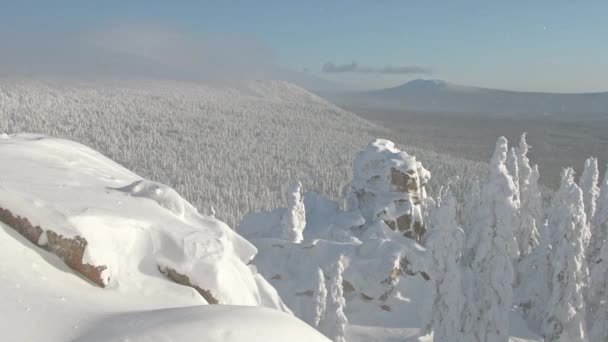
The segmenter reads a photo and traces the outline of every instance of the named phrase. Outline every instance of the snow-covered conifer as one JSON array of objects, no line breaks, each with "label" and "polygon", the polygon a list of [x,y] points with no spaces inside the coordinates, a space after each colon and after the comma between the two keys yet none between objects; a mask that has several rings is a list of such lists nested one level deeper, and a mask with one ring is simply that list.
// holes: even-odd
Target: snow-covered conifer
[{"label": "snow-covered conifer", "polygon": [[303,232],[306,225],[305,208],[301,194],[301,182],[296,182],[289,188],[288,197],[288,204],[287,211],[282,219],[283,235],[285,239],[292,242],[299,243],[303,240]]},{"label": "snow-covered conifer", "polygon": [[515,154],[517,159],[518,167],[518,174],[519,188],[520,192],[526,192],[526,185],[531,175],[532,170],[529,159],[527,155],[530,148],[530,145],[527,144],[526,137],[526,133],[523,133],[520,138],[519,145],[515,149]]},{"label": "snow-covered conifer", "polygon": [[520,199],[520,192],[519,169],[518,160],[515,148],[511,147],[508,152],[505,163],[508,172],[511,177],[514,184],[515,190],[515,201],[517,206],[519,207]]},{"label": "snow-covered conifer", "polygon": [[608,341],[608,244],[604,244],[598,256],[597,262],[593,264],[590,274],[590,279],[587,297],[587,312],[588,326],[590,329],[590,341]]},{"label": "snow-covered conifer", "polygon": [[324,320],[327,304],[327,297],[328,293],[325,284],[325,278],[322,269],[318,267],[318,285],[315,298],[315,313],[314,326],[319,328],[320,323]]},{"label": "snow-covered conifer", "polygon": [[519,146],[514,149],[516,155],[518,167],[519,198],[520,202],[519,225],[517,233],[517,239],[519,247],[520,259],[530,254],[534,248],[538,243],[539,234],[538,230],[544,221],[544,217],[542,205],[542,197],[538,183],[539,177],[538,166],[531,167],[527,155],[530,147],[525,140],[526,135],[524,132],[520,139]]},{"label": "snow-covered conifer", "polygon": [[554,198],[549,214],[549,228],[551,232],[551,241],[552,247],[550,255],[551,264],[550,275],[550,292],[541,329],[546,341],[584,341],[585,337],[584,328],[584,316],[583,285],[587,278],[587,267],[584,258],[584,238],[587,227],[583,201],[583,195],[581,190],[574,181],[574,172],[570,167],[562,171],[562,179],[560,188]]},{"label": "snow-covered conifer", "polygon": [[461,315],[464,301],[462,287],[462,271],[459,263],[464,243],[464,233],[458,226],[456,219],[456,199],[449,193],[439,202],[439,206],[431,211],[429,235],[426,244],[429,255],[429,270],[433,287],[433,297],[430,304],[429,317],[427,317],[426,328],[427,333],[434,330],[434,341],[451,341],[458,340],[462,322]]},{"label": "snow-covered conifer", "polygon": [[540,233],[539,242],[532,252],[521,259],[517,266],[520,278],[519,279],[517,304],[522,308],[525,316],[527,317],[529,326],[535,330],[539,331],[545,315],[547,302],[550,292],[550,283],[551,281],[550,270],[551,235],[547,225],[543,224],[540,228]]},{"label": "snow-covered conifer", "polygon": [[475,242],[475,246],[469,246],[473,253],[471,262],[473,294],[467,301],[465,310],[464,335],[463,340],[472,341],[507,341],[509,323],[508,314],[512,304],[514,275],[512,261],[518,254],[518,247],[514,233],[518,226],[516,214],[517,210],[514,198],[515,194],[515,186],[506,168],[505,164],[507,153],[507,140],[502,136],[497,142],[495,151],[490,164],[490,174],[487,183],[483,185],[481,195],[481,206],[478,212],[478,219],[470,233],[479,236],[470,240]]},{"label": "snow-covered conifer", "polygon": [[346,342],[345,335],[348,324],[348,320],[345,314],[345,300],[343,294],[343,278],[342,274],[344,271],[344,259],[343,255],[341,255],[333,266],[331,277],[329,281],[329,301],[326,308],[325,317],[322,325],[324,326],[323,333],[335,342]]},{"label": "snow-covered conifer", "polygon": [[588,158],[585,162],[584,169],[579,181],[579,185],[583,193],[583,198],[585,211],[587,218],[587,222],[590,223],[594,216],[596,209],[596,202],[600,192],[600,188],[598,187],[599,175],[597,159],[595,158]]},{"label": "snow-covered conifer", "polygon": [[591,239],[588,250],[589,263],[594,263],[597,259],[600,250],[604,244],[608,243],[608,172],[606,172],[600,187],[600,193],[597,201],[597,205],[594,217],[591,221]]}]

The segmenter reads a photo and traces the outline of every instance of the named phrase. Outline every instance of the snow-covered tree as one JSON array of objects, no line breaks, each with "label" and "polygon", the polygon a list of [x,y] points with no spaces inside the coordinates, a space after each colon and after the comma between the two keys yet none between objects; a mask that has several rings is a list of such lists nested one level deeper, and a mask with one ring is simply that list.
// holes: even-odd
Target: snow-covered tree
[{"label": "snow-covered tree", "polygon": [[328,301],[325,313],[325,318],[322,323],[323,327],[322,332],[335,342],[346,342],[345,335],[348,324],[348,320],[345,314],[345,300],[343,294],[343,286],[344,258],[341,254],[333,266],[331,277],[329,280],[329,301]]},{"label": "snow-covered tree", "polygon": [[551,264],[550,275],[550,292],[542,325],[542,333],[547,341],[584,341],[585,337],[584,328],[584,316],[583,285],[587,278],[587,267],[584,258],[584,237],[588,228],[584,208],[582,190],[575,184],[573,175],[574,171],[570,168],[566,168],[562,173],[561,185],[553,200],[549,215],[549,223],[552,247],[550,255]]},{"label": "snow-covered tree", "polygon": [[530,327],[537,331],[539,331],[546,312],[546,306],[550,292],[551,272],[550,264],[551,240],[551,234],[547,225],[543,224],[540,228],[540,236],[538,245],[534,248],[532,252],[520,260],[517,266],[520,277],[519,280],[517,304],[522,308]]},{"label": "snow-covered tree", "polygon": [[514,148],[518,166],[518,176],[519,188],[520,192],[525,192],[527,187],[527,182],[531,175],[532,170],[529,159],[527,155],[530,148],[526,140],[526,133],[523,133],[520,138],[519,145]]},{"label": "snow-covered tree", "polygon": [[490,164],[490,172],[488,182],[483,185],[481,193],[481,206],[478,211],[477,221],[470,232],[478,237],[470,240],[475,244],[469,247],[473,252],[471,263],[473,289],[466,303],[464,327],[463,331],[465,335],[462,340],[471,341],[507,341],[509,323],[508,314],[512,304],[514,275],[512,261],[518,254],[518,247],[515,237],[515,230],[518,226],[516,214],[517,210],[515,199],[515,186],[506,168],[505,164],[507,153],[507,140],[502,136],[497,142],[495,151]]},{"label": "snow-covered tree", "polygon": [[594,217],[593,216],[591,227],[591,240],[588,249],[589,262],[592,264],[597,260],[600,250],[604,244],[608,243],[608,172],[606,172],[600,187],[600,193],[597,202],[597,206]]},{"label": "snow-covered tree", "polygon": [[505,163],[507,170],[513,181],[515,188],[515,201],[517,206],[519,207],[520,199],[520,187],[518,158],[517,157],[515,148],[511,147],[507,153],[507,157]]},{"label": "snow-covered tree", "polygon": [[604,244],[598,256],[597,262],[593,264],[590,274],[590,279],[587,297],[587,312],[588,326],[590,330],[590,341],[608,341],[608,244]]},{"label": "snow-covered tree", "polygon": [[516,155],[518,166],[518,174],[520,209],[519,218],[519,228],[517,232],[517,239],[519,247],[520,259],[530,254],[534,248],[538,243],[539,234],[538,230],[543,223],[544,219],[542,204],[542,197],[538,183],[539,177],[538,166],[531,167],[527,155],[530,147],[525,140],[525,132],[520,139],[519,146],[514,149]]},{"label": "snow-covered tree", "polygon": [[596,209],[596,202],[600,192],[598,185],[599,178],[598,163],[596,158],[588,158],[585,162],[584,169],[579,181],[579,185],[583,193],[583,198],[586,216],[587,216],[587,222],[590,224],[594,216]]},{"label": "snow-covered tree", "polygon": [[327,306],[327,297],[328,293],[325,284],[325,278],[322,269],[318,267],[318,284],[315,299],[315,311],[314,326],[318,328],[320,324],[324,319]]},{"label": "snow-covered tree", "polygon": [[300,243],[303,239],[303,232],[306,225],[305,208],[301,194],[301,183],[298,181],[293,184],[289,189],[288,196],[288,205],[287,210],[282,219],[283,233],[284,239],[297,243]]},{"label": "snow-covered tree", "polygon": [[461,255],[464,244],[464,233],[458,226],[456,219],[456,201],[452,194],[448,193],[430,213],[429,236],[426,242],[427,250],[429,254],[429,270],[433,287],[433,296],[429,310],[425,329],[429,334],[432,329],[434,333],[434,341],[456,341],[461,328],[462,321],[461,316],[464,301],[463,297],[460,260]]}]

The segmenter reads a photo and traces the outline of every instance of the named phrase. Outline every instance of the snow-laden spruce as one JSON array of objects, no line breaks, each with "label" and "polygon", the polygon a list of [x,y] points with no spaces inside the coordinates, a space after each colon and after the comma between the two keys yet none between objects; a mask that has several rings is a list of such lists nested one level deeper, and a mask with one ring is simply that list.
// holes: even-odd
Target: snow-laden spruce
[{"label": "snow-laden spruce", "polygon": [[538,164],[531,167],[527,155],[530,148],[525,139],[525,132],[520,139],[519,146],[514,149],[517,161],[517,179],[518,183],[520,207],[519,220],[519,227],[517,233],[520,259],[530,254],[534,248],[538,245],[539,229],[544,223],[544,216],[542,202],[542,197],[539,185],[539,177]]},{"label": "snow-laden spruce", "polygon": [[481,206],[477,213],[477,221],[470,232],[471,238],[468,248],[472,250],[470,290],[466,301],[464,323],[464,340],[468,341],[491,342],[506,341],[508,337],[509,321],[509,313],[512,303],[514,274],[512,261],[518,256],[518,248],[515,236],[515,230],[518,225],[517,218],[517,208],[515,200],[516,191],[513,181],[509,175],[505,165],[508,148],[506,139],[502,137],[497,140],[495,151],[490,164],[490,174],[487,182],[483,185],[481,195]]},{"label": "snow-laden spruce", "polygon": [[457,223],[456,218],[456,201],[453,195],[448,191],[447,195],[439,201],[437,208],[431,211],[429,235],[426,241],[428,257],[428,271],[431,279],[432,295],[425,329],[426,333],[434,332],[434,342],[446,342],[459,340],[462,324],[461,315],[464,304],[464,292],[462,288],[462,272],[460,264],[460,259],[464,244],[464,233]]},{"label": "snow-laden spruce", "polygon": [[542,325],[542,334],[548,342],[559,341],[567,342],[585,341],[584,324],[585,311],[583,297],[583,287],[587,278],[587,267],[584,257],[585,238],[588,234],[588,230],[583,201],[583,193],[574,181],[574,172],[572,168],[567,168],[562,173],[562,179],[560,188],[554,197],[548,217],[548,223],[551,234],[550,271],[549,296]]},{"label": "snow-laden spruce", "polygon": [[505,163],[508,173],[511,177],[514,184],[515,192],[515,202],[517,207],[520,208],[520,190],[521,192],[520,186],[518,158],[516,154],[516,147],[511,147],[507,153],[507,157]]},{"label": "snow-laden spruce", "polygon": [[590,281],[587,299],[587,326],[589,333],[589,341],[608,341],[608,244],[604,244],[599,254],[597,263],[593,264],[590,274]]},{"label": "snow-laden spruce", "polygon": [[583,172],[579,181],[579,185],[583,193],[584,206],[588,224],[590,224],[595,214],[596,208],[596,203],[599,196],[600,190],[598,186],[599,177],[598,164],[597,158],[590,157],[585,162]]},{"label": "snow-laden spruce", "polygon": [[281,221],[283,228],[284,239],[296,243],[300,243],[303,239],[303,232],[306,225],[306,216],[304,204],[301,195],[301,184],[299,181],[292,184],[289,189],[288,200],[288,208]]},{"label": "snow-laden spruce", "polygon": [[331,269],[331,276],[329,280],[329,293],[326,312],[321,327],[321,331],[335,342],[346,342],[345,336],[348,325],[348,320],[345,314],[345,309],[346,303],[344,298],[343,283],[344,261],[343,255],[340,255]]},{"label": "snow-laden spruce", "polygon": [[318,286],[315,292],[315,305],[314,328],[320,328],[320,323],[325,320],[325,315],[327,307],[327,300],[328,292],[326,287],[324,274],[322,269],[318,268],[317,274],[318,278]]},{"label": "snow-laden spruce", "polygon": [[591,224],[591,241],[588,248],[589,250],[588,254],[590,264],[595,263],[601,250],[602,246],[608,243],[608,172],[606,172],[600,187],[600,192],[597,201],[597,208]]}]

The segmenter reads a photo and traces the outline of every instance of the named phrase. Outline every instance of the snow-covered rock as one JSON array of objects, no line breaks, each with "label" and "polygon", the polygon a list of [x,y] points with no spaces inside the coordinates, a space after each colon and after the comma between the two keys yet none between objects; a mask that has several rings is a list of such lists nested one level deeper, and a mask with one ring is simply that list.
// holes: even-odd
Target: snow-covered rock
[{"label": "snow-covered rock", "polygon": [[0,318],[1,341],[45,341],[52,342],[75,341],[173,341],[189,342],[202,341],[328,341],[322,335],[293,316],[279,311],[261,307],[216,305],[204,305],[205,301],[194,289],[171,282],[162,277],[151,276],[138,286],[103,289],[85,282],[56,256],[37,247],[11,228],[0,222]]},{"label": "snow-covered rock", "polygon": [[365,150],[359,153],[354,162],[354,172],[353,179],[349,186],[349,204],[352,209],[359,209],[367,222],[373,222],[379,219],[388,225],[391,229],[403,232],[405,236],[420,242],[425,231],[421,205],[421,201],[427,196],[424,186],[430,179],[430,174],[414,156],[410,156],[405,152],[396,148],[393,142],[382,139],[377,139],[368,144]]},{"label": "snow-covered rock", "polygon": [[274,289],[248,263],[256,253],[256,248],[222,222],[212,217],[203,215],[169,187],[143,179],[95,151],[74,142],[37,135],[2,135],[0,142],[0,220],[18,231],[30,241],[60,257],[68,265],[86,278],[100,286],[118,289],[137,288],[145,289],[148,282],[167,277],[180,284],[194,287],[208,303],[266,306],[289,312]]}]

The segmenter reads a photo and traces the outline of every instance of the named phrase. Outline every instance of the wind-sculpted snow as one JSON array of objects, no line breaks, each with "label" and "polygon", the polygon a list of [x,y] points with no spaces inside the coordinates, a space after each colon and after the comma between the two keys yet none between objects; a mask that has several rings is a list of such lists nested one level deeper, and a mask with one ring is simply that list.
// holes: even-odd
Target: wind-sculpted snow
[{"label": "wind-sculpted snow", "polygon": [[91,147],[144,177],[170,186],[201,211],[206,211],[213,205],[218,217],[234,227],[247,213],[283,206],[286,202],[287,186],[297,179],[301,181],[304,189],[321,193],[333,199],[341,198],[345,186],[351,177],[351,167],[355,153],[376,136],[408,144],[406,149],[433,166],[434,181],[427,186],[432,191],[456,176],[461,176],[452,186],[457,195],[466,192],[472,180],[484,174],[488,168],[484,164],[459,159],[412,147],[417,145],[406,136],[397,136],[331,104],[301,88],[285,82],[264,81],[223,88],[199,85],[155,81],[91,83],[18,80],[0,80],[0,133],[30,132],[70,139]]},{"label": "wind-sculpted snow", "polygon": [[[189,203],[167,186],[145,180],[91,149],[73,142],[36,135],[3,135],[0,139],[0,206],[3,214],[1,219],[32,241],[64,259],[65,263],[102,287],[117,288],[145,288],[148,283],[165,276],[178,283],[195,288],[208,303],[267,306],[289,312],[273,288],[253,269],[246,265],[258,251],[253,245],[238,235],[224,223],[210,216],[202,215]],[[22,233],[25,226],[32,227],[37,236]]]}]

